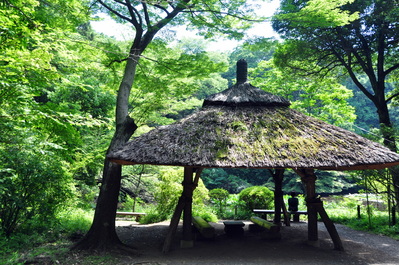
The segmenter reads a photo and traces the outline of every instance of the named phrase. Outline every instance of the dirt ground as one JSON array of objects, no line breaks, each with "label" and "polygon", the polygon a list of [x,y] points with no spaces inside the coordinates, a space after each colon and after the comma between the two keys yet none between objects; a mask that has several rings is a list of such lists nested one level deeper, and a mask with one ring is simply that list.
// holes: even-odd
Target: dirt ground
[{"label": "dirt ground", "polygon": [[165,222],[148,225],[141,225],[135,222],[125,221],[117,221],[117,230],[122,242],[134,247],[140,252],[140,256],[126,257],[127,264],[145,265],[184,264],[293,264],[297,265],[306,264],[399,264],[399,241],[386,237],[353,230],[341,225],[336,225],[345,249],[344,251],[333,250],[333,244],[322,223],[319,224],[319,247],[307,245],[307,223],[303,222],[297,223],[292,223],[290,227],[283,226],[281,230],[282,236],[281,240],[270,240],[262,239],[259,234],[248,230],[250,222],[245,222],[245,232],[243,236],[235,237],[227,236],[224,231],[223,222],[211,223],[216,229],[217,235],[214,240],[196,240],[193,248],[185,249],[180,248],[181,223],[176,234],[171,250],[168,254],[163,254],[161,250],[168,228],[169,222]]}]

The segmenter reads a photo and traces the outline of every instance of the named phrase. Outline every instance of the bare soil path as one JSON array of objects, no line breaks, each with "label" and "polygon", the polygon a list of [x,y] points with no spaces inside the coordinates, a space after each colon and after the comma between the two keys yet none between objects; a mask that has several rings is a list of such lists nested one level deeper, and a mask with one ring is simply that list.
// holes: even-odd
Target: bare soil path
[{"label": "bare soil path", "polygon": [[336,225],[346,251],[339,251],[333,250],[333,244],[323,224],[319,224],[319,235],[320,247],[315,247],[307,245],[307,224],[303,222],[299,223],[294,223],[289,227],[282,227],[282,239],[277,241],[261,239],[259,234],[248,231],[250,222],[246,222],[244,237],[228,237],[223,230],[223,222],[211,223],[216,227],[217,235],[214,241],[196,240],[193,249],[181,249],[179,245],[181,232],[179,227],[170,253],[162,255],[161,250],[169,222],[165,222],[148,225],[141,225],[134,222],[117,221],[119,235],[123,242],[136,248],[142,254],[138,256],[126,257],[126,264],[158,265],[181,264],[249,264],[293,264],[297,265],[306,264],[355,264],[399,264],[399,241],[386,237],[363,232],[355,231],[342,225]]}]

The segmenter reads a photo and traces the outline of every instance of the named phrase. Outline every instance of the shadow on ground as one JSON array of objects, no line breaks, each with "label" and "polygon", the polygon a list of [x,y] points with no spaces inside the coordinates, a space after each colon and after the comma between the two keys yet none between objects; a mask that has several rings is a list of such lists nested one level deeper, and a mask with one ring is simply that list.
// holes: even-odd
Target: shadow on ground
[{"label": "shadow on ground", "polygon": [[185,249],[180,249],[181,228],[180,224],[169,254],[163,254],[161,251],[169,223],[165,222],[149,225],[141,225],[134,222],[117,222],[117,230],[120,237],[123,242],[136,248],[142,254],[138,257],[130,257],[130,264],[296,264],[399,264],[399,242],[385,237],[354,231],[343,226],[337,226],[346,251],[339,251],[333,250],[333,244],[323,224],[319,224],[319,248],[307,245],[307,222],[293,223],[289,227],[283,226],[281,230],[282,236],[281,240],[266,240],[261,238],[260,234],[247,230],[250,222],[246,222],[244,235],[235,237],[227,236],[224,231],[224,226],[222,222],[212,224],[216,229],[217,234],[214,240],[195,240],[193,248]]}]

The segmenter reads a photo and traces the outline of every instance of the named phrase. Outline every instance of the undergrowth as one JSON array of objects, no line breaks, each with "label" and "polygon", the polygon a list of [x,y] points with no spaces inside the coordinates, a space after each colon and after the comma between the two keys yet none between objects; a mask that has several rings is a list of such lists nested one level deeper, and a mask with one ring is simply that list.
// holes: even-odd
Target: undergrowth
[{"label": "undergrowth", "polygon": [[78,236],[76,235],[81,235],[88,231],[92,222],[93,212],[77,209],[66,211],[59,213],[56,219],[49,222],[44,226],[38,221],[33,221],[18,229],[18,231],[9,237],[0,234],[0,264],[15,264],[38,263],[38,264],[59,263],[58,259],[67,254],[72,240]]}]

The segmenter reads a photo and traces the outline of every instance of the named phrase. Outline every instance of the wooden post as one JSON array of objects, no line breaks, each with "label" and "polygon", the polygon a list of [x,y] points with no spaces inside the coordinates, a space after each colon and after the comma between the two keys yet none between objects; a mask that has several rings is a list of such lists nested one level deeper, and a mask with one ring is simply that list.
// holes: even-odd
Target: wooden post
[{"label": "wooden post", "polygon": [[284,219],[284,222],[286,226],[290,226],[290,215],[287,210],[286,206],[284,202],[283,197],[281,198],[282,200],[282,207]]},{"label": "wooden post", "polygon": [[317,209],[314,203],[320,202],[316,196],[315,182],[317,178],[314,173],[314,169],[296,169],[296,173],[301,176],[301,181],[305,184],[306,192],[306,199],[308,215],[308,244],[315,246],[319,246],[318,237],[317,213]]},{"label": "wooden post", "polygon": [[321,202],[317,204],[315,202],[314,205],[317,209],[317,211],[319,214],[332,239],[334,245],[334,249],[342,251],[343,250],[344,250],[341,240],[337,231],[334,224],[328,216],[328,215],[323,206],[323,203]]},{"label": "wooden post", "polygon": [[183,195],[179,198],[179,199],[170,223],[169,227],[164,243],[163,247],[162,252],[165,253],[169,252],[171,244],[172,241],[177,229],[180,219],[182,213],[185,205],[185,199]]},{"label": "wooden post", "polygon": [[272,174],[274,181],[275,185],[274,198],[274,204],[275,210],[274,219],[273,223],[279,225],[280,227],[281,223],[281,214],[283,207],[283,196],[282,185],[284,169],[276,169]]},{"label": "wooden post", "polygon": [[[186,238],[190,238],[192,242],[191,226],[191,212],[189,217],[187,217],[186,209],[186,205],[189,201],[191,207],[187,208],[187,212],[191,211],[192,197],[193,191],[198,184],[199,178],[203,168],[196,169],[196,173],[194,181],[192,181],[192,177],[194,169],[192,168],[185,168],[184,174],[183,189],[182,195],[179,199],[170,223],[168,232],[165,239],[163,247],[162,252],[165,253],[169,252],[172,241],[177,229],[183,210],[185,211],[185,215],[183,217],[183,240],[186,240]],[[191,192],[187,190],[189,185],[185,185],[184,181],[187,179],[185,178],[190,179],[189,183],[192,183],[191,188]],[[191,196],[191,199],[186,199],[187,195]],[[186,246],[182,246],[182,241],[180,246],[184,247]],[[187,227],[190,226],[190,229]],[[187,243],[190,244],[190,242]]]},{"label": "wooden post", "polygon": [[192,201],[193,191],[195,187],[193,179],[193,167],[184,167],[184,180],[182,184],[183,186],[183,195],[185,200],[183,216],[183,237],[180,244],[181,248],[189,248],[193,247],[192,222]]}]

